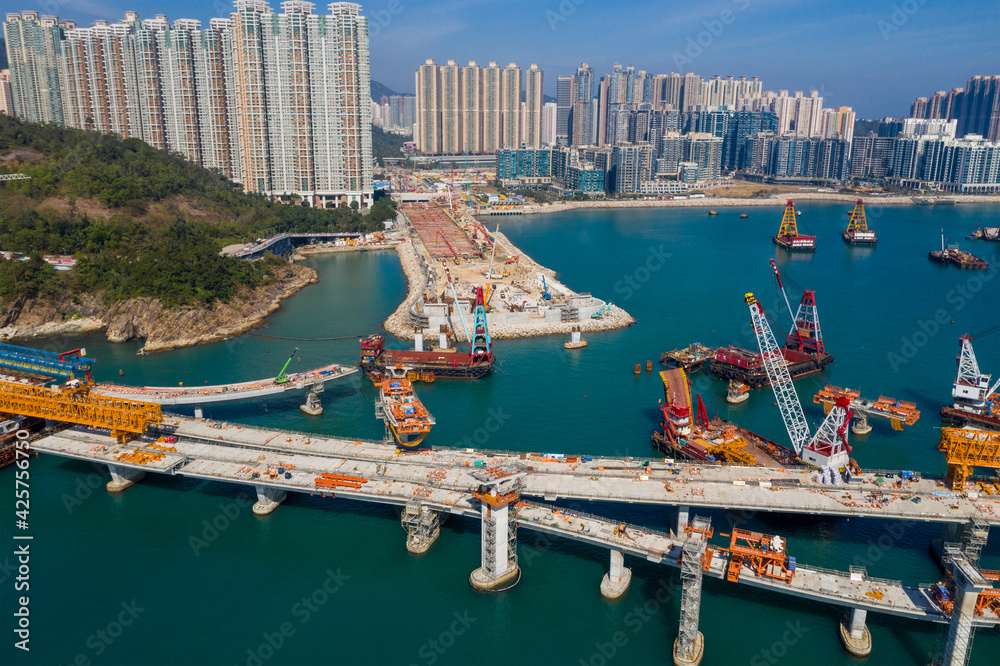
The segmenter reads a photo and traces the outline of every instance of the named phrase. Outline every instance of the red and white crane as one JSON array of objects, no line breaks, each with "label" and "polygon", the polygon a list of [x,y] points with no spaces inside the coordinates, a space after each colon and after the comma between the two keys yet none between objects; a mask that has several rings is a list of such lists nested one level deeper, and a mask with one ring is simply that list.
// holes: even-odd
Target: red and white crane
[{"label": "red and white crane", "polygon": [[975,353],[972,346],[972,337],[965,335],[960,337],[962,347],[958,358],[958,371],[952,392],[954,400],[953,408],[975,414],[990,414],[990,407],[987,403],[992,395],[1000,388],[1000,379],[990,387],[991,376],[980,372]]},{"label": "red and white crane", "polygon": [[764,314],[762,306],[757,302],[751,292],[744,297],[749,308],[764,367],[767,374],[794,451],[804,462],[822,468],[830,468],[834,470],[849,469],[851,448],[847,440],[847,431],[853,412],[850,408],[850,400],[845,397],[838,400],[816,432],[812,435],[793,384],[784,358]]}]

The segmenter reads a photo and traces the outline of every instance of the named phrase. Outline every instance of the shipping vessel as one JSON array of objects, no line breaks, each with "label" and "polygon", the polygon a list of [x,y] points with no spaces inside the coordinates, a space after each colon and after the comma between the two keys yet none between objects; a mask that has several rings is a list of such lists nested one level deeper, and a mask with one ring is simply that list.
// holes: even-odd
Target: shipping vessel
[{"label": "shipping vessel", "polygon": [[855,208],[853,209],[847,229],[843,232],[842,236],[845,242],[852,245],[867,245],[874,246],[878,242],[875,233],[868,228],[862,199],[857,199]]},{"label": "shipping vessel", "polygon": [[941,250],[931,251],[928,255],[929,260],[936,263],[953,264],[963,269],[980,270],[984,270],[988,269],[988,262],[967,252],[959,250],[958,244],[946,245],[942,229],[941,242]]},{"label": "shipping vessel", "polygon": [[416,396],[408,379],[402,378],[384,377],[375,383],[380,388],[377,416],[383,420],[400,446],[410,448],[419,446],[436,422]]},{"label": "shipping vessel", "polygon": [[488,332],[482,288],[476,288],[476,297],[474,330],[468,353],[464,352],[435,349],[398,350],[386,348],[385,337],[376,334],[369,336],[360,343],[360,368],[370,376],[412,377],[418,376],[425,381],[444,378],[478,379],[490,373],[495,363],[495,356],[492,352],[492,340]]},{"label": "shipping vessel", "polygon": [[778,234],[773,237],[773,242],[788,251],[814,251],[816,247],[816,237],[800,234],[797,228],[797,218],[793,202],[788,200],[785,208]]}]

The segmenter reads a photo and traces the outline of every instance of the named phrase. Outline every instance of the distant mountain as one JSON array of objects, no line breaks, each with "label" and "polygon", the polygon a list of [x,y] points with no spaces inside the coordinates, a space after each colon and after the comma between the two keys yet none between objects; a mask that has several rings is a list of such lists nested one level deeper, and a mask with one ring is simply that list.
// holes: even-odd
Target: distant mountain
[{"label": "distant mountain", "polygon": [[370,83],[371,93],[371,97],[374,102],[379,103],[382,96],[407,95],[407,93],[400,93],[391,89],[385,85],[371,79]]}]

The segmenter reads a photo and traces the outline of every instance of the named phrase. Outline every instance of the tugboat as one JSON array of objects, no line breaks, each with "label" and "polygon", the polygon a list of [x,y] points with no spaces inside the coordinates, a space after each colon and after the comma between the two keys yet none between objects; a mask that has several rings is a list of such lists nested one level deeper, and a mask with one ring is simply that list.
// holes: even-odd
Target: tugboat
[{"label": "tugboat", "polygon": [[424,439],[436,422],[416,396],[408,379],[387,377],[375,383],[380,389],[379,408],[376,414],[384,420],[396,440],[402,447],[411,448],[417,447]]},{"label": "tugboat", "polygon": [[971,234],[966,236],[966,240],[985,240],[989,241],[1000,242],[1000,228],[996,227],[984,227],[982,228],[977,228],[976,231]]},{"label": "tugboat", "polygon": [[878,242],[875,233],[868,228],[862,199],[857,199],[855,208],[852,212],[850,220],[847,229],[843,232],[842,236],[845,242],[851,245],[868,245],[873,246]]},{"label": "tugboat", "polygon": [[946,245],[942,228],[941,239],[941,250],[931,251],[928,255],[929,260],[936,263],[949,263],[957,266],[963,269],[980,270],[987,270],[989,266],[986,261],[970,253],[959,250],[958,244]]},{"label": "tugboat", "polygon": [[738,404],[746,401],[749,397],[750,387],[747,385],[735,380],[730,380],[728,387],[726,401],[731,404]]},{"label": "tugboat", "polygon": [[814,251],[816,247],[816,237],[812,236],[799,234],[797,227],[797,218],[793,202],[788,200],[778,234],[773,237],[773,242],[788,251]]},{"label": "tugboat", "polygon": [[718,214],[717,211],[711,210],[708,213],[709,216],[715,216]]},{"label": "tugboat", "polygon": [[744,213],[740,215],[740,218],[744,219],[749,218],[749,215],[745,213]]}]

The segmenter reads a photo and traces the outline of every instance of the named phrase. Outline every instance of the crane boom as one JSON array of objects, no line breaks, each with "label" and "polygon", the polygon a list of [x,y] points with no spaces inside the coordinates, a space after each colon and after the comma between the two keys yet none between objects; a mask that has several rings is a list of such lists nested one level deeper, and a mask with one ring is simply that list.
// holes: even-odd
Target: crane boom
[{"label": "crane boom", "polygon": [[810,430],[789,373],[786,362],[767,322],[762,308],[751,293],[747,293],[744,300],[748,304],[763,363],[794,451],[801,456],[804,447],[810,438]]}]

